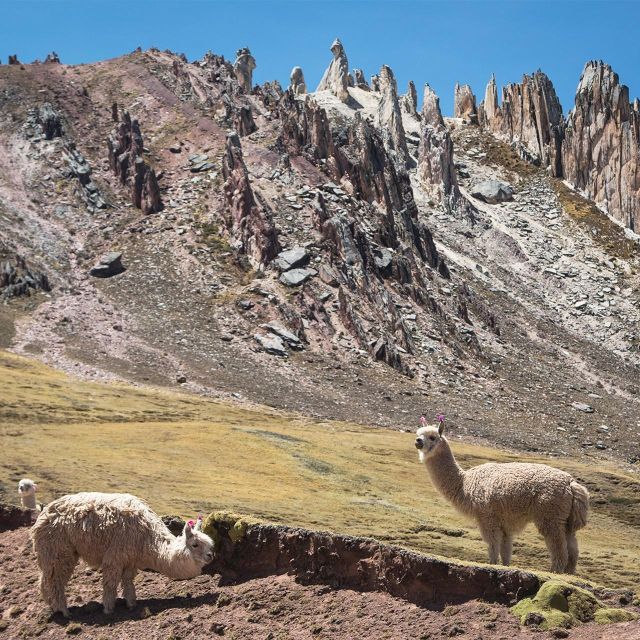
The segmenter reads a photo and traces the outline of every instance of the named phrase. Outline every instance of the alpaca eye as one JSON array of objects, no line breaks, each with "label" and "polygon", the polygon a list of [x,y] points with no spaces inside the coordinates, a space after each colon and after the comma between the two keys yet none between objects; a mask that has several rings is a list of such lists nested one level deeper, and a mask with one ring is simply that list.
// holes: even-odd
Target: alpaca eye
[{"label": "alpaca eye", "polygon": [[197,548],[199,546],[197,542],[194,542],[192,545],[193,548]]},{"label": "alpaca eye", "polygon": [[429,439],[433,441],[435,438],[432,434],[430,437],[429,435]]}]

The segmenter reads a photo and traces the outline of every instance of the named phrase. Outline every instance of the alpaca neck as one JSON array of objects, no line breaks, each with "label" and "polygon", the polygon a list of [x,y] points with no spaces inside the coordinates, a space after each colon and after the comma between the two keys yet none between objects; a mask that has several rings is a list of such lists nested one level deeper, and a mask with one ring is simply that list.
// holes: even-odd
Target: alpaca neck
[{"label": "alpaca neck", "polygon": [[432,482],[438,491],[448,500],[455,505],[462,505],[464,498],[463,492],[464,476],[465,472],[458,464],[450,448],[449,444],[446,440],[442,440],[435,453],[425,459],[425,464]]},{"label": "alpaca neck", "polygon": [[30,493],[32,494],[21,495],[21,503],[23,508],[28,509],[35,510],[37,507],[36,498],[34,493]]},{"label": "alpaca neck", "polygon": [[150,554],[148,563],[149,567],[170,578],[178,580],[192,578],[200,573],[200,569],[194,565],[194,563],[189,554],[185,549],[182,540],[169,534],[171,537],[164,538],[158,542],[154,553]]}]

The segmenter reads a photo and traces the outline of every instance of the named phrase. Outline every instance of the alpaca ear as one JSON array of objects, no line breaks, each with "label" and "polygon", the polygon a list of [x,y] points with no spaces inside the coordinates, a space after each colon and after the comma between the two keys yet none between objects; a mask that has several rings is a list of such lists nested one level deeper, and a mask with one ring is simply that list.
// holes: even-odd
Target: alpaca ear
[{"label": "alpaca ear", "polygon": [[444,432],[444,421],[441,421],[438,428],[438,432],[440,436],[442,436]]},{"label": "alpaca ear", "polygon": [[34,491],[35,493],[38,489],[38,485],[36,484],[32,485],[34,486]]},{"label": "alpaca ear", "polygon": [[190,522],[187,522],[184,527],[183,530],[183,535],[184,533],[186,539],[192,538],[193,534],[192,528]]},{"label": "alpaca ear", "polygon": [[203,518],[200,514],[197,519],[197,521],[194,528],[195,531],[201,531],[202,526],[203,522]]}]

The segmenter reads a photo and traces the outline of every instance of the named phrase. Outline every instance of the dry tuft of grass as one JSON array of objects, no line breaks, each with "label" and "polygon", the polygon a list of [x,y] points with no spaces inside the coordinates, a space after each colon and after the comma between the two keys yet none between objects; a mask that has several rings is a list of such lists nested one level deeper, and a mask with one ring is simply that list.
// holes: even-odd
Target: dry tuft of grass
[{"label": "dry tuft of grass", "polygon": [[[185,516],[227,510],[281,523],[372,537],[427,553],[474,562],[486,561],[486,549],[474,525],[463,519],[433,489],[413,447],[413,434],[338,422],[318,422],[266,409],[249,409],[184,394],[112,384],[94,384],[76,380],[36,362],[0,350],[0,386],[3,390],[0,417],[0,499],[15,502],[17,481],[27,474],[41,484],[40,500],[47,501],[65,493],[84,490],[127,491],[147,499],[156,511]],[[579,536],[582,551],[579,573],[582,577],[611,587],[636,588],[640,578],[640,479],[615,467],[588,465],[576,460],[565,459],[552,462],[588,484],[595,498],[590,524]],[[490,460],[549,460],[460,443],[452,430],[450,440],[464,468]],[[538,571],[547,567],[548,559],[544,544],[535,531],[528,528],[515,545],[515,563]]]},{"label": "dry tuft of grass", "polygon": [[577,223],[586,226],[594,238],[599,241],[609,254],[623,259],[632,259],[638,256],[638,244],[624,234],[624,230],[599,209],[593,202],[584,198],[578,193],[570,188],[560,180],[554,180],[553,185],[563,209]]}]

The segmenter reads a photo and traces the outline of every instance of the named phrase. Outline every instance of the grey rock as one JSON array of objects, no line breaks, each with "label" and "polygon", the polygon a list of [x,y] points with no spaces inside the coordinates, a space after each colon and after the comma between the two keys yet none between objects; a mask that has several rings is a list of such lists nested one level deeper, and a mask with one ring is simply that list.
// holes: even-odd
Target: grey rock
[{"label": "grey rock", "polygon": [[98,264],[91,269],[89,273],[95,277],[110,277],[122,273],[125,269],[121,262],[122,254],[121,252],[110,252],[104,255],[103,255]]},{"label": "grey rock", "polygon": [[290,331],[280,323],[276,321],[272,321],[260,326],[265,329],[276,335],[286,342],[292,349],[301,349],[302,345],[300,340],[297,335]]},{"label": "grey rock", "polygon": [[287,357],[287,351],[283,340],[278,336],[274,334],[264,334],[256,333],[254,338],[262,348],[266,352],[270,354],[283,357]]},{"label": "grey rock", "polygon": [[287,271],[291,269],[305,266],[309,262],[310,256],[305,248],[298,246],[280,252],[274,262],[274,263],[279,270],[283,271]]},{"label": "grey rock", "polygon": [[349,99],[348,87],[349,83],[348,60],[342,44],[337,37],[330,48],[334,57],[330,65],[325,72],[316,91],[328,90],[343,102],[347,102]]},{"label": "grey rock", "polygon": [[475,198],[488,203],[493,204],[513,200],[513,188],[509,185],[496,180],[488,180],[475,184],[471,189],[471,195]]},{"label": "grey rock", "polygon": [[594,408],[589,405],[585,403],[577,402],[573,402],[571,406],[575,409],[582,412],[587,413],[594,413]]},{"label": "grey rock", "polygon": [[280,277],[280,282],[285,285],[291,287],[299,286],[308,280],[317,273],[314,269],[295,268],[283,273]]},{"label": "grey rock", "polygon": [[256,62],[249,49],[245,47],[240,49],[236,53],[236,59],[233,66],[234,73],[239,84],[248,95],[252,90],[252,73],[256,66]]}]

